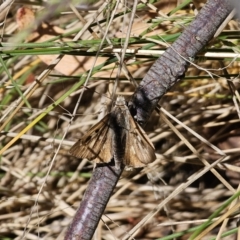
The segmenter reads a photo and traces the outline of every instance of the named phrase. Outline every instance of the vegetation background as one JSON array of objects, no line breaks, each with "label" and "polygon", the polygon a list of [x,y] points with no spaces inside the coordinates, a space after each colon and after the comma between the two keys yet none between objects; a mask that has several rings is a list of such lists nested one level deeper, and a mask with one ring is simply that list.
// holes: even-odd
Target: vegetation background
[{"label": "vegetation background", "polygon": [[[130,98],[135,88],[135,84],[139,82],[156,59],[170,46],[193,19],[204,4],[202,1],[161,0],[139,1],[132,28],[129,24],[133,2],[113,0],[108,2],[100,1],[93,5],[82,5],[76,2],[8,1],[2,3],[0,12],[1,26],[0,66],[0,123],[1,137],[0,239],[62,239],[69,223],[80,203],[92,172],[93,165],[86,160],[80,160],[70,156],[68,152],[70,146],[86,132],[105,113],[111,104],[112,93]],[[156,148],[157,160],[141,171],[126,171],[117,186],[115,192],[111,198],[96,232],[95,239],[120,239],[147,215],[158,208],[164,202],[164,208],[149,219],[147,224],[140,227],[135,239],[187,239],[200,231],[204,236],[200,239],[215,239],[225,235],[227,239],[238,239],[238,204],[236,200],[240,175],[239,152],[240,148],[239,113],[239,21],[233,18],[226,26],[222,26],[217,35],[193,61],[184,79],[175,85],[162,99],[160,103],[166,113],[160,117],[156,111],[151,117],[145,129]],[[125,70],[117,77],[123,44],[128,41],[124,62]],[[219,163],[211,170],[206,168],[206,162],[211,164],[218,159]],[[113,88],[118,78],[117,89]],[[234,205],[237,209],[231,210]]]}]

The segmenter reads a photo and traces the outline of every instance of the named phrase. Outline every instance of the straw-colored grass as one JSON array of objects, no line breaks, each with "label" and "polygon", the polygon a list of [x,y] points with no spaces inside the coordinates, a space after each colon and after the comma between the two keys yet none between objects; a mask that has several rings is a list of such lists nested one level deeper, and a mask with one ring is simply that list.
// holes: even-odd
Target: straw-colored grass
[{"label": "straw-colored grass", "polygon": [[[124,3],[117,0],[109,3],[102,1],[96,4],[98,10],[78,11],[75,3],[62,2],[62,4],[45,6],[35,2],[23,2],[24,8],[18,4],[8,1],[0,16],[2,23],[2,37],[0,61],[1,86],[0,90],[1,168],[0,239],[63,239],[64,233],[82,199],[94,166],[86,160],[80,160],[70,156],[68,152],[71,145],[85,133],[107,110],[106,103],[111,102],[112,93],[124,95],[128,99],[135,89],[133,81],[139,82],[157,57],[179,36],[181,32],[193,19],[201,4],[195,3],[195,12],[191,9],[188,0],[182,6],[176,1],[162,1],[152,0],[145,4],[139,1],[132,28],[128,29],[131,16],[131,1]],[[223,234],[228,235],[227,239],[236,239],[239,201],[237,201],[240,170],[239,157],[240,143],[239,118],[240,114],[238,89],[239,85],[239,24],[235,21],[230,21],[206,47],[196,58],[186,74],[185,78],[173,87],[160,101],[161,108],[159,113],[154,112],[145,129],[156,148],[157,160],[141,171],[125,171],[112,196],[96,231],[96,239],[127,239],[127,234],[138,229],[134,239],[189,239],[198,239],[213,239]],[[121,62],[122,48],[125,52],[125,58],[116,91],[115,87],[117,72]]]}]

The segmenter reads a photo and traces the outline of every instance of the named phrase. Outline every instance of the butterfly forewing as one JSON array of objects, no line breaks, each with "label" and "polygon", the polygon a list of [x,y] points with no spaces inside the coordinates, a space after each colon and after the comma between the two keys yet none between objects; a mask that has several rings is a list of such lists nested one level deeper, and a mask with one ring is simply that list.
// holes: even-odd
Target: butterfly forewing
[{"label": "butterfly forewing", "polygon": [[86,158],[89,160],[94,160],[98,163],[103,162],[107,162],[111,161],[112,156],[111,147],[111,143],[110,136],[111,132],[109,128],[109,122],[110,114],[107,114],[102,120],[95,125],[79,140],[72,146],[69,152],[74,156],[80,158]]},{"label": "butterfly forewing", "polygon": [[125,163],[128,166],[137,168],[139,167],[143,167],[152,162],[156,159],[155,151],[154,147],[151,142],[147,135],[138,124],[137,124],[129,113],[129,124],[130,128],[127,140],[126,150]]}]

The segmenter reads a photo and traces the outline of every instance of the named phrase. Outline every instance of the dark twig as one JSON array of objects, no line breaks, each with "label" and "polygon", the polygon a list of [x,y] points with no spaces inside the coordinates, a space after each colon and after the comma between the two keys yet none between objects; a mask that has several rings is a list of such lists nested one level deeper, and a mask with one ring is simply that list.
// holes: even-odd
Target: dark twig
[{"label": "dark twig", "polygon": [[87,240],[91,239],[94,233],[98,223],[102,215],[106,205],[109,199],[122,172],[123,168],[118,170],[113,166],[107,165],[100,165],[95,168],[87,189],[83,198],[80,206],[77,210],[73,220],[65,236],[65,240]]},{"label": "dark twig", "polygon": [[181,35],[166,51],[161,57],[156,60],[156,61],[147,73],[136,90],[132,98],[129,106],[132,114],[141,125],[144,125],[154,109],[155,109],[161,97],[177,82],[182,79],[189,65],[189,63],[214,35],[221,24],[233,9],[232,5],[230,4],[228,0],[209,0],[201,10],[194,21],[185,29]]},{"label": "dark twig", "polygon": [[[187,27],[179,38],[153,65],[142,81],[140,85],[136,90],[130,102],[130,109],[132,114],[140,124],[144,124],[147,120],[151,113],[155,108],[160,98],[168,91],[170,87],[181,79],[187,69],[190,60],[200,51],[213,36],[215,32],[231,11],[233,9],[228,0],[209,0],[193,22]],[[78,240],[82,239],[87,240],[91,239],[107,203],[121,174],[122,170],[118,170],[108,165],[95,168],[84,197],[71,225],[65,237],[66,240]]]}]

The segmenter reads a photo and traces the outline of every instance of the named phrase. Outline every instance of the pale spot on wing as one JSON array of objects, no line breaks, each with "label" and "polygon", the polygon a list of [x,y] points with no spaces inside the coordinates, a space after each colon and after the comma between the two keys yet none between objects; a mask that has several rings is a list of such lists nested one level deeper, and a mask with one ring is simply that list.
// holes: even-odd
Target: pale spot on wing
[{"label": "pale spot on wing", "polygon": [[136,155],[136,154],[135,150],[133,146],[131,146],[131,150],[132,154]]}]

